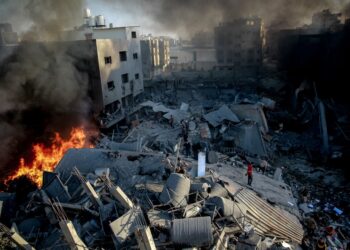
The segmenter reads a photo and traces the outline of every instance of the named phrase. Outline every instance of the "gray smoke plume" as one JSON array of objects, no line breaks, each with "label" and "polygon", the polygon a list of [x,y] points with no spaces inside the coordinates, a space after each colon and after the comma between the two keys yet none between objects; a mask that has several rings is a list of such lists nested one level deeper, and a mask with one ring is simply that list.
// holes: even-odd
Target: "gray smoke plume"
[{"label": "gray smoke plume", "polygon": [[258,16],[262,18],[266,26],[273,26],[277,28],[291,28],[299,26],[311,21],[311,18],[314,13],[326,9],[336,12],[342,12],[350,0],[128,0],[104,0],[103,2],[109,4],[116,12],[125,9],[135,14],[134,17],[140,19],[147,18],[151,19],[154,30],[161,30],[165,32],[173,32],[178,34],[183,37],[191,38],[193,34],[201,30],[210,31],[220,22],[227,21],[241,17],[254,16]]},{"label": "gray smoke plume", "polygon": [[[0,0],[0,22],[8,22],[21,29],[22,43],[16,47],[0,47],[0,100],[0,150],[1,154],[0,165],[0,170],[14,168],[18,163],[19,157],[23,150],[29,150],[25,146],[30,147],[30,141],[41,136],[46,132],[65,128],[84,119],[89,110],[89,101],[87,97],[88,75],[77,68],[81,60],[90,58],[90,52],[79,48],[79,46],[72,47],[52,42],[59,40],[60,32],[67,28],[71,28],[82,23],[82,10],[85,6],[85,0]],[[69,117],[75,117],[75,121],[64,119],[62,114],[70,114]]]}]

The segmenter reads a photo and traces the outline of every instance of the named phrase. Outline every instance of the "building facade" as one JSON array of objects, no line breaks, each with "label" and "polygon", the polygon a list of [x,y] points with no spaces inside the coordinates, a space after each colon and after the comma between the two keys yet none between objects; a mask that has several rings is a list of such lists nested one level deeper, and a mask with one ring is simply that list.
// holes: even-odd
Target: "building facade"
[{"label": "building facade", "polygon": [[251,18],[245,18],[237,19],[231,22],[223,23],[216,27],[214,32],[216,55],[217,62],[219,67],[226,67],[230,68],[234,67],[245,68],[256,70],[262,65],[262,47],[263,43],[262,20],[256,17]]},{"label": "building facade", "polygon": [[83,27],[76,30],[69,31],[64,33],[62,39],[67,41],[78,41],[85,40],[94,44],[93,49],[96,49],[96,58],[99,75],[98,81],[94,80],[91,91],[94,101],[95,110],[98,112],[104,111],[109,114],[129,109],[135,106],[134,99],[144,91],[141,57],[141,52],[139,34],[139,27],[131,26],[133,27]]},{"label": "building facade", "polygon": [[142,63],[143,75],[144,79],[149,80],[165,71],[170,63],[170,42],[168,38],[162,37],[153,37],[149,35],[142,37],[140,43],[141,47]]}]

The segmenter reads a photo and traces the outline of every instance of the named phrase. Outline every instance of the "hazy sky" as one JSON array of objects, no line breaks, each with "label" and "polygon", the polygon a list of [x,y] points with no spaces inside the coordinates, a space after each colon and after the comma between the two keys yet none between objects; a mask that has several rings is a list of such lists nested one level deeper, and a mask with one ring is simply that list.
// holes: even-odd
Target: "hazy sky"
[{"label": "hazy sky", "polygon": [[329,9],[333,12],[341,12],[350,18],[350,0],[72,0],[68,1],[62,0],[0,0],[0,22],[11,22],[16,31],[22,32],[29,28],[33,23],[37,25],[46,22],[56,23],[61,22],[61,27],[66,29],[83,24],[82,16],[84,7],[90,8],[93,15],[103,15],[106,20],[106,24],[113,23],[114,26],[140,26],[142,34],[165,35],[178,35],[183,38],[189,38],[199,31],[211,31],[219,22],[232,20],[239,17],[258,16],[262,18],[267,26],[272,26],[276,28],[293,28],[309,23],[313,14],[325,9]]},{"label": "hazy sky", "polygon": [[150,6],[147,1],[129,0],[124,1],[110,0],[87,0],[86,6],[90,9],[93,15],[104,15],[107,25],[112,22],[115,27],[122,26],[140,26],[141,32],[143,34],[164,35],[177,36],[176,31],[167,31],[163,29],[161,25],[157,25],[157,23],[152,20],[150,13],[147,13]]}]

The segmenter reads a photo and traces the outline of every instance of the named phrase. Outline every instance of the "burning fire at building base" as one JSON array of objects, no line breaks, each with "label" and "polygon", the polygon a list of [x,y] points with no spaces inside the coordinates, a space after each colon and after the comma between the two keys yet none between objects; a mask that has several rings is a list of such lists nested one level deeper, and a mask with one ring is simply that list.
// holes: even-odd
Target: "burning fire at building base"
[{"label": "burning fire at building base", "polygon": [[26,176],[32,181],[40,188],[42,184],[42,175],[44,171],[52,172],[57,164],[61,159],[67,150],[71,148],[75,148],[92,147],[92,144],[89,143],[88,137],[83,127],[77,127],[71,129],[70,135],[68,139],[64,139],[58,132],[55,132],[54,136],[51,140],[51,145],[47,146],[41,143],[34,144],[32,147],[33,159],[31,162],[27,162],[25,158],[21,158],[18,166],[14,173],[6,178],[5,183],[6,184],[10,181],[14,180],[19,177]]}]

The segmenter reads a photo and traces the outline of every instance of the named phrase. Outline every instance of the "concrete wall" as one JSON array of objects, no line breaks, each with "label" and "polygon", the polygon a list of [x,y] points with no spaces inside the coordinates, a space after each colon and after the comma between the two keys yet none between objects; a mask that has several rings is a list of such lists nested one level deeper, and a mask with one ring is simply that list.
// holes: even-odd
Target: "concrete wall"
[{"label": "concrete wall", "polygon": [[[140,94],[144,90],[141,57],[141,53],[139,35],[139,27],[133,26],[129,27],[99,28],[85,28],[78,30],[67,31],[62,34],[62,38],[69,41],[88,40],[94,40],[96,44],[97,58],[100,78],[100,82],[94,81],[93,87],[93,91],[98,91],[101,89],[100,99],[102,99],[102,106],[105,107],[108,105],[109,113],[116,109],[118,103],[123,103],[127,105],[131,103],[130,99]],[[127,56],[127,61],[121,61],[119,52],[125,51]],[[122,82],[122,74],[128,74],[128,81],[125,83]],[[114,88],[108,88],[108,82],[114,82]],[[111,63],[106,63],[105,60],[106,56],[111,58]],[[136,33],[136,38],[132,35]],[[134,54],[137,55],[134,59]]]},{"label": "concrete wall", "polygon": [[238,19],[232,22],[224,23],[215,28],[215,46],[217,54],[216,56],[219,65],[251,66],[258,67],[262,65],[262,45],[263,41],[262,26],[262,21],[258,18],[246,18],[244,19]]},{"label": "concrete wall", "polygon": [[153,78],[153,77],[162,73],[166,69],[170,62],[170,41],[165,38],[160,38],[148,36],[143,37],[141,41],[142,65],[144,78],[148,80]]},{"label": "concrete wall", "polygon": [[178,69],[178,70],[190,68],[197,70],[212,70],[216,64],[216,54],[214,48],[188,48],[176,47],[170,49],[170,56],[171,68],[175,70]]},{"label": "concrete wall", "polygon": [[[143,80],[139,41],[102,39],[97,39],[96,42],[98,58],[98,62],[100,71],[102,92],[103,94],[103,102],[105,106],[116,101],[122,101],[122,98],[131,95],[135,96],[139,94],[143,91]],[[127,51],[127,61],[120,61],[119,51]],[[128,83],[122,83],[122,74],[128,74]],[[114,81],[114,89],[108,89],[107,82]],[[107,64],[105,63],[105,57],[111,57],[113,63]],[[134,53],[138,53],[138,59],[133,58]],[[135,78],[138,73],[139,79]]]}]

